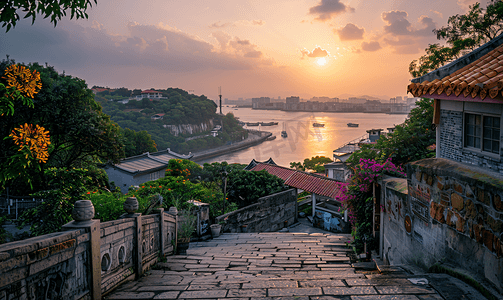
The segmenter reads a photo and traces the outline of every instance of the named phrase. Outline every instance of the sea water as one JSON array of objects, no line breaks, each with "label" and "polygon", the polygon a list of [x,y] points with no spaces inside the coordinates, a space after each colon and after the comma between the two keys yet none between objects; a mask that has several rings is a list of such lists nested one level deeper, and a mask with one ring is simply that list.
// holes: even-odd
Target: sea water
[{"label": "sea water", "polygon": [[[275,110],[254,110],[250,108],[237,108],[228,106],[221,109],[224,114],[231,112],[243,122],[279,122],[274,126],[260,126],[246,127],[250,129],[271,132],[276,138],[275,140],[267,141],[257,145],[231,153],[195,162],[202,164],[206,162],[223,162],[248,164],[251,160],[264,161],[271,158],[279,165],[289,167],[291,162],[301,162],[306,158],[317,156],[325,156],[333,159],[333,151],[348,142],[363,136],[368,136],[366,131],[372,129],[383,129],[383,132],[387,132],[387,128],[393,127],[404,122],[407,116],[403,114],[361,113],[302,112],[290,112]],[[289,136],[285,138],[281,137],[281,130],[286,130]],[[358,123],[359,127],[348,127],[346,123]],[[313,127],[314,122],[324,124],[324,127]]]}]

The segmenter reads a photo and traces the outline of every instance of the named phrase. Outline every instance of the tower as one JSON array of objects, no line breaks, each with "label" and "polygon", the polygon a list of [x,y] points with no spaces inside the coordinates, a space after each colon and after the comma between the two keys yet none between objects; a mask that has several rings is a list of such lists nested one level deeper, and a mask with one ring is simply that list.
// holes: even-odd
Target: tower
[{"label": "tower", "polygon": [[222,99],[221,86],[218,88],[219,91],[220,111],[221,116],[223,114],[222,111]]}]

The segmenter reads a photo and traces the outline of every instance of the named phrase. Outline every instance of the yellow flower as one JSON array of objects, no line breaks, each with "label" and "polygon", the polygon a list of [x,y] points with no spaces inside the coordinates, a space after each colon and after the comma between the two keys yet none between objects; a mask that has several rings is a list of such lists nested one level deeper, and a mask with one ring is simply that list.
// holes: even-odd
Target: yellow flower
[{"label": "yellow flower", "polygon": [[10,65],[5,70],[5,76],[3,77],[7,82],[7,88],[14,87],[25,97],[33,98],[36,93],[38,93],[42,85],[40,78],[40,73],[36,71],[31,72],[29,69],[24,66],[18,65]]},{"label": "yellow flower", "polygon": [[38,125],[32,126],[34,125],[25,123],[18,128],[14,128],[9,136],[13,138],[15,144],[21,147],[18,151],[22,151],[27,148],[29,152],[25,156],[27,160],[30,153],[31,155],[41,162],[46,163],[49,155],[48,150],[48,146],[51,144],[50,139],[49,132],[45,130],[45,128]]}]

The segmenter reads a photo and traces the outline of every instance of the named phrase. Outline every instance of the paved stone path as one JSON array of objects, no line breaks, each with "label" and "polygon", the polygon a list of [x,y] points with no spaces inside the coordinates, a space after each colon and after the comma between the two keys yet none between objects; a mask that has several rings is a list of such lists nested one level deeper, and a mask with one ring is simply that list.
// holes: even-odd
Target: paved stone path
[{"label": "paved stone path", "polygon": [[374,272],[358,270],[352,266],[346,254],[350,250],[344,246],[351,236],[345,234],[276,232],[274,233],[251,233],[225,234],[215,239],[204,242],[193,243],[185,256],[170,256],[166,263],[159,263],[160,270],[150,270],[148,275],[138,281],[126,283],[105,298],[110,300],[125,299],[293,299],[303,300],[321,299],[368,300],[372,299],[387,300],[396,299],[409,300],[444,299],[428,284],[413,284],[410,280],[413,276],[398,269],[390,269],[391,274],[378,274]]}]

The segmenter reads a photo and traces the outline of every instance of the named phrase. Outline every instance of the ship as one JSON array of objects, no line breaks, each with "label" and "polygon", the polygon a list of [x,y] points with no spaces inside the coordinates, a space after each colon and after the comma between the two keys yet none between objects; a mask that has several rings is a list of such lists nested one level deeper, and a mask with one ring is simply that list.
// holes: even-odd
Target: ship
[{"label": "ship", "polygon": [[313,123],[313,127],[324,127],[325,125],[326,124],[319,123],[315,123],[317,122]]},{"label": "ship", "polygon": [[283,123],[283,128],[282,128],[283,130],[281,132],[281,137],[285,138],[288,137],[286,129],[286,125],[287,124]]},{"label": "ship", "polygon": [[348,123],[347,126],[350,127],[357,127],[360,125],[356,123]]}]

